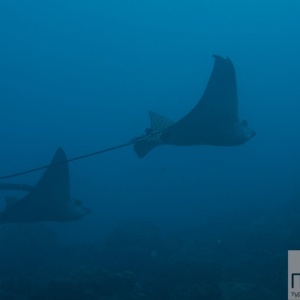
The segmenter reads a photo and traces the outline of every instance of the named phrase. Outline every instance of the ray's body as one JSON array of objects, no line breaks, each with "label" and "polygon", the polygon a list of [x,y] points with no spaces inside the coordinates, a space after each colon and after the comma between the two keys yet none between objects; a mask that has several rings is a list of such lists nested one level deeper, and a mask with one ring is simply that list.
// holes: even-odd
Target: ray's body
[{"label": "ray's body", "polygon": [[18,185],[10,184],[2,185],[2,189],[29,190],[29,192],[25,197],[20,199],[12,197],[6,197],[6,206],[3,212],[0,213],[0,224],[9,223],[23,223],[49,221],[58,221],[62,222],[75,221],[80,219],[84,216],[89,213],[89,209],[82,206],[81,202],[71,199],[70,194],[69,168],[67,163],[61,163],[66,161],[67,158],[63,150],[60,147],[56,152],[49,166],[43,174],[35,186],[31,187],[26,185]]},{"label": "ray's body", "polygon": [[236,77],[234,67],[230,59],[214,55],[215,64],[210,78],[204,93],[197,105],[186,115],[178,121],[174,123],[168,119],[153,112],[149,112],[151,123],[151,128],[146,131],[154,133],[147,139],[137,140],[134,146],[136,152],[139,157],[143,157],[150,151],[157,146],[162,145],[191,146],[198,145],[231,146],[241,145],[250,139],[256,134],[253,130],[248,128],[247,120],[239,120],[238,113],[238,103]]}]

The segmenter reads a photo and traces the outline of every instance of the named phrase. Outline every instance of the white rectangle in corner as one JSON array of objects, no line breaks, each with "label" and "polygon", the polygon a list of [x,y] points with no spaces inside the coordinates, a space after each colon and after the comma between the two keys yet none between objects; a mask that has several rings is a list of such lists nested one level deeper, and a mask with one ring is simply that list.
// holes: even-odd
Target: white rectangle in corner
[{"label": "white rectangle in corner", "polygon": [[289,250],[288,253],[288,300],[300,299],[300,250]]}]

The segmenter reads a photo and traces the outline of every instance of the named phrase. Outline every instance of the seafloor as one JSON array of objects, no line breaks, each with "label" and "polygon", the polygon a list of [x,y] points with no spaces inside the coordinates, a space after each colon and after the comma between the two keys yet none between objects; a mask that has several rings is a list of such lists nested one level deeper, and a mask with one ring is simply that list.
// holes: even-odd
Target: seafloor
[{"label": "seafloor", "polygon": [[0,228],[0,300],[58,300],[62,299],[133,300],[229,300],[233,299],[246,300],[285,299],[287,292],[287,250],[299,247],[299,243],[295,237],[299,235],[298,225],[282,212],[266,212],[258,215],[253,210],[243,214],[234,212],[221,218],[213,218],[200,226],[161,228],[149,221],[125,221],[120,223],[104,237],[99,238],[97,242],[78,244],[68,244],[58,238],[53,230],[46,225],[41,224],[5,225]]}]

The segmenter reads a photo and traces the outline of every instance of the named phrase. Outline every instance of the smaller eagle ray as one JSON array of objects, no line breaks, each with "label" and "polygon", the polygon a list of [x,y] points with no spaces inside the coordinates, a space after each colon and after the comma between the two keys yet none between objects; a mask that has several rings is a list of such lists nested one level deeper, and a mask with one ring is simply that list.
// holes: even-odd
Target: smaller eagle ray
[{"label": "smaller eagle ray", "polygon": [[50,221],[66,222],[79,220],[91,211],[87,208],[83,207],[82,203],[78,200],[71,199],[70,194],[70,185],[68,164],[63,162],[67,161],[67,158],[62,148],[59,148],[56,152],[49,166],[45,171],[35,186],[12,184],[4,184],[0,185],[0,190],[19,190],[30,191],[25,197],[20,199],[13,197],[5,197],[6,205],[4,211],[0,213],[0,224],[9,223],[24,223]]}]

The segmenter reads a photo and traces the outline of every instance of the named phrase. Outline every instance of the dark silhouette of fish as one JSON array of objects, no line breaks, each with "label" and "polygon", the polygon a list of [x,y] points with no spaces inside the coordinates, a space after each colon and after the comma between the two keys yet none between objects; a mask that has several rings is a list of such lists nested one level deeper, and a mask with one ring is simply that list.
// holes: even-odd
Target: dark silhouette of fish
[{"label": "dark silhouette of fish", "polygon": [[74,200],[70,198],[70,191],[69,170],[66,156],[63,149],[59,148],[56,152],[49,166],[34,187],[26,185],[8,184],[1,184],[0,189],[24,190],[29,192],[25,197],[20,199],[12,197],[6,197],[6,206],[4,210],[0,215],[0,224],[7,223],[23,223],[49,221],[57,221],[61,222],[76,221],[88,214],[90,210],[82,206],[82,203],[78,200]]},{"label": "dark silhouette of fish", "polygon": [[240,145],[246,142],[256,134],[254,130],[250,129],[246,120],[240,120],[238,117],[238,104],[236,78],[234,66],[229,58],[224,58],[220,56],[214,55],[215,61],[214,67],[209,81],[202,97],[195,107],[186,115],[178,121],[174,122],[152,111],[149,112],[151,124],[151,128],[146,129],[146,135],[133,139],[135,152],[141,158],[157,146],[162,145],[191,146],[196,145],[231,146],[235,146]]}]

